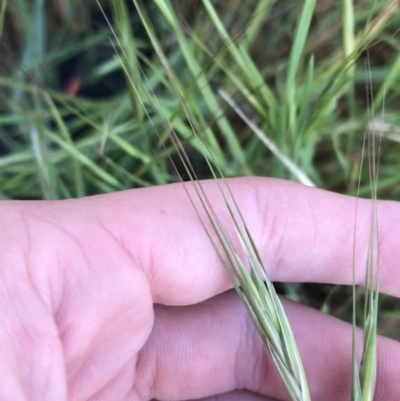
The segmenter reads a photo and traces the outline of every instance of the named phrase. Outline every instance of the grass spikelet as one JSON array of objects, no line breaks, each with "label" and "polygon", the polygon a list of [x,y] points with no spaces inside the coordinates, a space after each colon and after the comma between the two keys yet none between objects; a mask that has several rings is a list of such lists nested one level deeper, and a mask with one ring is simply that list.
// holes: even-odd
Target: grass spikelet
[{"label": "grass spikelet", "polygon": [[[206,231],[239,296],[247,310],[259,334],[269,351],[288,391],[292,400],[301,401],[311,401],[305,373],[295,339],[281,303],[267,272],[254,240],[250,232],[238,205],[224,177],[218,181],[219,178],[208,162],[230,215],[238,239],[241,245],[241,249],[237,249],[234,245],[235,241],[228,233],[215,212],[195,174],[194,170],[184,149],[174,133],[172,133],[179,156],[191,179],[193,185],[216,235],[217,241],[212,232]],[[200,210],[196,211],[200,217]],[[202,221],[204,228],[207,225]],[[222,247],[223,253],[218,250]],[[244,258],[240,255],[244,253]]]},{"label": "grass spikelet", "polygon": [[[357,364],[356,343],[356,297],[355,272],[355,262],[353,262],[353,352],[352,363],[353,367],[352,372],[353,376],[352,397],[352,401],[373,401],[375,391],[377,371],[377,323],[379,306],[378,302],[379,298],[379,274],[380,270],[379,263],[379,234],[378,223],[377,190],[379,167],[379,160],[381,139],[381,135],[376,134],[374,126],[365,133],[364,139],[363,152],[365,146],[367,146],[372,205],[370,229],[366,264],[365,277],[363,323],[363,339],[361,361],[361,365],[359,369]],[[374,121],[373,100],[373,94],[370,84],[372,80],[369,74],[367,84],[367,93],[368,107],[370,110],[371,120]],[[355,253],[355,237],[354,239],[354,255]],[[370,74],[370,68],[368,63],[367,67]],[[384,111],[382,112],[382,124],[383,120]]]}]

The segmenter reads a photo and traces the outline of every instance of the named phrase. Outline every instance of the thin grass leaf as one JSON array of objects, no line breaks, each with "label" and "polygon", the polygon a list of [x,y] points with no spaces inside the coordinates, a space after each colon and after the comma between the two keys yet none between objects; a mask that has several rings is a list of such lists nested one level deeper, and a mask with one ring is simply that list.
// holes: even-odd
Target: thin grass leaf
[{"label": "thin grass leaf", "polygon": [[[389,72],[386,76],[384,81],[375,97],[373,107],[375,108],[380,107],[384,99],[386,88],[390,88],[394,86],[398,81],[400,74],[400,53],[391,67]],[[376,128],[378,132],[382,131]]]},{"label": "thin grass leaf", "polygon": [[[353,0],[342,0],[343,41],[343,53],[345,59],[351,59],[353,54],[357,51],[356,47],[355,32],[355,26],[354,7]],[[348,111],[351,116],[354,116],[356,113],[356,107],[354,103],[355,96],[354,93],[354,85],[353,81],[356,69],[356,65],[352,63],[347,70],[348,78],[348,86],[347,95]]]},{"label": "thin grass leaf", "polygon": [[305,45],[309,30],[311,21],[316,3],[316,0],[305,0],[302,9],[299,19],[295,34],[295,38],[291,50],[288,66],[288,70],[286,84],[285,101],[288,113],[288,126],[291,133],[295,133],[296,109],[296,105],[297,103],[295,94],[296,82],[296,77],[299,67],[301,58],[303,54]]},{"label": "thin grass leaf", "polygon": [[123,187],[119,181],[114,177],[100,167],[81,152],[77,148],[66,141],[62,139],[57,135],[48,129],[45,129],[44,132],[45,136],[50,139],[58,145],[89,170],[98,178],[102,180],[112,188],[115,190],[121,190]]},{"label": "thin grass leaf", "polygon": [[232,108],[239,116],[251,129],[269,150],[273,153],[276,158],[280,160],[285,167],[297,178],[299,182],[305,185],[310,186],[315,186],[315,185],[304,172],[299,169],[290,159],[279,150],[277,146],[273,141],[269,139],[265,133],[263,133],[261,129],[254,124],[238,106],[230,96],[224,90],[220,89],[219,92],[221,96]]},{"label": "thin grass leaf", "polygon": [[[131,20],[127,6],[126,1],[115,1],[111,3],[116,23],[116,28],[115,33],[118,38],[118,42],[121,49],[120,59],[124,64],[124,70],[127,75],[127,81],[132,80],[136,83],[135,87],[140,89],[140,71],[138,65],[137,49],[133,33]],[[127,86],[130,98],[132,104],[133,114],[138,121],[143,121],[144,115],[139,97],[141,94],[131,90],[132,86],[128,85]],[[108,18],[104,15],[112,30],[113,26],[109,23]]]},{"label": "thin grass leaf", "polygon": [[[169,3],[164,0],[155,0],[156,3],[164,13],[173,28],[182,51],[183,55],[192,74],[199,91],[201,92],[209,110],[212,112],[218,109],[218,101],[208,81],[203,73],[203,69],[196,59],[196,57],[193,53],[192,48],[177,21],[179,20]],[[242,166],[244,174],[251,174],[251,171],[247,165],[245,155],[242,148],[239,143],[235,134],[234,130],[225,116],[222,114],[216,122],[224,135],[235,160]],[[182,97],[186,98],[186,94],[182,93]],[[210,132],[209,139],[211,138],[212,132]],[[217,143],[214,139],[214,147]]]},{"label": "thin grass leaf", "polygon": [[[59,111],[53,101],[48,94],[44,99],[47,104],[60,132],[64,138],[65,141],[71,146],[73,146],[73,142],[71,136],[67,127]],[[72,157],[73,174],[75,187],[75,197],[83,197],[85,194],[84,182],[81,169],[81,166],[78,160],[74,157]]]},{"label": "thin grass leaf", "polygon": [[343,32],[343,42],[344,54],[345,58],[346,58],[352,55],[356,47],[356,42],[354,32],[355,26],[354,9],[353,0],[342,0],[342,10]]},{"label": "thin grass leaf", "polygon": [[[34,0],[33,2],[31,15],[34,16],[27,26],[29,29],[29,34],[25,49],[22,57],[21,66],[18,70],[16,77],[18,81],[23,82],[27,79],[26,68],[28,68],[30,74],[33,74],[34,78],[42,83],[43,77],[43,68],[42,64],[44,60],[46,45],[46,21],[44,0]],[[22,100],[22,91],[14,87],[12,95],[13,102],[19,104]]]},{"label": "thin grass leaf", "polygon": [[38,93],[33,93],[32,100],[36,113],[37,118],[36,118],[28,123],[28,130],[30,141],[31,141],[33,154],[36,161],[39,180],[42,191],[43,198],[49,200],[54,200],[59,198],[58,193],[58,189],[56,183],[56,176],[57,174],[50,160],[49,154],[51,151],[45,135],[45,121],[42,117],[44,113],[42,104],[42,100]]},{"label": "thin grass leaf", "polygon": [[255,42],[257,36],[260,32],[264,23],[267,19],[269,15],[270,10],[275,0],[261,0],[257,2],[257,5],[250,20],[251,21],[246,28],[246,31],[242,41],[241,47],[247,51],[250,45]]},{"label": "thin grass leaf", "polygon": [[43,135],[38,128],[38,126],[32,124],[28,129],[29,134],[32,145],[32,150],[37,164],[37,168],[40,186],[43,194],[43,198],[48,200],[52,200],[57,199],[53,191],[54,186],[52,184],[52,180],[51,175],[47,161],[48,159],[45,152],[42,139]]},{"label": "thin grass leaf", "polygon": [[0,8],[0,41],[3,31],[4,24],[6,13],[7,8],[7,4],[8,0],[2,0],[2,2]]},{"label": "thin grass leaf", "polygon": [[[211,2],[208,0],[203,0],[204,6],[222,39],[227,45],[227,49],[228,51],[236,62],[236,67],[240,69],[240,74],[246,78],[247,86],[252,89],[257,87],[257,91],[261,96],[269,109],[268,118],[271,119],[271,123],[274,127],[276,124],[276,116],[278,107],[276,98],[266,83],[264,78],[245,49],[245,48],[237,46],[235,42],[229,34],[224,26]],[[266,11],[268,11],[268,4],[266,7]]]}]

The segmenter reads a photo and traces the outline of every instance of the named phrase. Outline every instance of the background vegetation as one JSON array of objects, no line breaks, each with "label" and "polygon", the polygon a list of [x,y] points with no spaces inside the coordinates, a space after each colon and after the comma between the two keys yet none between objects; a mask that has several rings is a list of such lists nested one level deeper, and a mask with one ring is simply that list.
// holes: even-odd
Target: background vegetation
[{"label": "background vegetation", "polygon": [[[186,148],[200,178],[211,177],[203,156],[207,144],[224,176],[261,175],[289,179],[348,194],[356,194],[364,131],[383,132],[379,186],[379,198],[399,200],[400,191],[399,145],[400,37],[399,33],[400,2],[396,0],[319,0],[310,18],[310,30],[304,22],[308,19],[302,1],[242,0],[138,1],[139,11],[132,1],[103,3],[108,23],[96,2],[27,0],[2,1],[0,8],[1,55],[0,76],[0,198],[5,199],[63,199],[177,181],[178,177],[171,164],[170,157],[179,165],[175,149],[168,140],[173,128]],[[311,284],[286,284],[277,286],[285,295],[351,321],[351,289]],[[381,297],[380,332],[398,339],[398,302],[390,297]],[[360,196],[371,195],[367,169],[361,176]]]}]

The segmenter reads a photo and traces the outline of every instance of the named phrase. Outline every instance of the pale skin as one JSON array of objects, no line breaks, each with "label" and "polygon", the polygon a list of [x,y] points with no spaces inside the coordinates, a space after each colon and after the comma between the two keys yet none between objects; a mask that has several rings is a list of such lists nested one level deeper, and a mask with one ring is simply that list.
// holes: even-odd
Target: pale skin
[{"label": "pale skin", "polygon": [[[195,400],[289,400],[273,364],[235,293],[223,268],[181,184],[129,191],[76,200],[47,202],[3,202],[0,235],[0,400],[5,401],[100,401]],[[355,199],[283,181],[257,178],[229,180],[273,281],[352,284],[352,270]],[[317,311],[286,301],[284,305],[296,336],[309,380],[312,400],[349,400],[351,369],[351,326]],[[387,294],[400,296],[400,203],[380,202],[379,209],[381,248],[381,291]],[[392,340],[380,337],[376,401],[398,400],[400,392],[400,344]],[[356,276],[359,283],[363,281],[371,202],[360,200],[356,240]],[[215,182],[203,182],[205,190],[228,229],[231,225]]]}]

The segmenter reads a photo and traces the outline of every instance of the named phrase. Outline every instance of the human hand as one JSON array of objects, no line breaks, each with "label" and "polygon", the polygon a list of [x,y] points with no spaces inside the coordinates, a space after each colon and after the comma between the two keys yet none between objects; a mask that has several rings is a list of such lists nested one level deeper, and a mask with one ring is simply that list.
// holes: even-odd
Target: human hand
[{"label": "human hand", "polygon": [[[192,400],[287,400],[288,396],[274,365],[238,298],[231,288],[230,282],[181,184],[129,191],[76,200],[48,202],[3,202],[0,236],[0,351],[0,401],[97,401]],[[272,278],[276,281],[352,284],[352,271],[355,199],[279,180],[254,178],[228,180]],[[284,305],[299,345],[314,400],[345,400],[349,398],[351,382],[351,325],[287,300]],[[381,202],[379,208],[381,255],[381,291],[400,297],[399,203]],[[400,345],[391,339],[379,338],[376,400],[395,400],[400,394],[399,368]],[[363,281],[369,230],[370,202],[360,199],[356,238],[357,283]],[[206,180],[203,186],[226,227],[232,226],[215,182]]]}]

